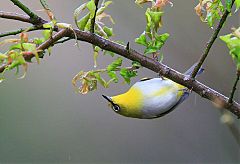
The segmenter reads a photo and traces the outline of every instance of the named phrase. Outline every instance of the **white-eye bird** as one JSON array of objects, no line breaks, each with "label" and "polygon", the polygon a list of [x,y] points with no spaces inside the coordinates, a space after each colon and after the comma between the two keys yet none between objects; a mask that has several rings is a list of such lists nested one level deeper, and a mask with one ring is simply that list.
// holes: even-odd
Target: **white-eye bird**
[{"label": "white-eye bird", "polygon": [[[117,113],[124,116],[142,119],[152,119],[160,117],[172,111],[189,96],[189,91],[186,87],[179,84],[169,79],[165,78],[147,78],[149,79],[144,79],[136,83],[125,93],[111,97],[102,95],[109,103],[112,109]],[[185,75],[190,75],[196,65],[195,63],[190,69],[185,72]],[[201,68],[198,73],[198,75],[203,72],[203,69]]]}]

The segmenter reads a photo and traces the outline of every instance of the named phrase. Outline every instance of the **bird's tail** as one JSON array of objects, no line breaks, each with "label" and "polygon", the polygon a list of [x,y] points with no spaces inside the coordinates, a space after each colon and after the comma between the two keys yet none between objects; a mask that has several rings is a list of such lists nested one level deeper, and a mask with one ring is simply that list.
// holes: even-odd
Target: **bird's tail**
[{"label": "bird's tail", "polygon": [[[198,63],[196,63],[190,67],[184,74],[187,75],[191,75],[194,69]],[[197,75],[200,75],[204,70],[205,69],[201,67],[198,72]]]}]

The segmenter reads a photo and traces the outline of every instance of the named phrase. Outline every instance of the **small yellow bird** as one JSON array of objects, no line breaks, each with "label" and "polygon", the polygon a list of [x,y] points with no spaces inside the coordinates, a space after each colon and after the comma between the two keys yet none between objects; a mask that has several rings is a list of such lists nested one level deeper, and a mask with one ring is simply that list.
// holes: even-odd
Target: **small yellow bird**
[{"label": "small yellow bird", "polygon": [[[125,93],[111,97],[102,95],[109,103],[112,109],[117,113],[124,116],[142,119],[152,119],[160,117],[165,115],[172,111],[189,96],[190,91],[186,87],[172,81],[172,80],[165,78],[147,78],[149,79],[144,79],[136,83]],[[185,72],[185,75],[190,75],[196,65],[195,63],[189,70]],[[199,74],[203,72],[203,69],[201,68],[198,73]]]}]

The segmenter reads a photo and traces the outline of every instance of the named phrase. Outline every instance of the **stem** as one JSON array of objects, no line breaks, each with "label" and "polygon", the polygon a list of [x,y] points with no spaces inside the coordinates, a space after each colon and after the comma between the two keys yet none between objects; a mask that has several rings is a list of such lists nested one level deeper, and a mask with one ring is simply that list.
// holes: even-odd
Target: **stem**
[{"label": "stem", "polygon": [[95,21],[98,8],[98,6],[99,0],[95,0],[95,4],[96,8],[95,11],[94,16],[91,21],[91,27],[90,32],[93,33],[94,33],[95,28],[94,30],[95,25]]},{"label": "stem", "polygon": [[16,35],[25,31],[27,32],[32,31],[41,30],[44,28],[41,26],[34,26],[27,28],[23,29],[19,29],[14,31],[4,32],[6,33],[0,33],[0,38],[3,37],[14,35]]},{"label": "stem", "polygon": [[240,73],[237,73],[237,77],[234,83],[230,96],[228,102],[229,103],[231,104],[233,101],[234,94],[237,88],[235,87],[237,87],[237,83],[238,83],[240,77]]},{"label": "stem", "polygon": [[[207,43],[207,44],[206,48],[204,52],[200,58],[198,62],[198,63],[194,69],[194,70],[191,75],[192,78],[195,78],[198,72],[205,60],[208,55],[211,48],[219,33],[223,26],[223,25],[231,11],[229,11],[226,9],[222,17],[221,18],[217,27],[214,31],[214,32],[210,39]],[[236,0],[232,0],[232,4],[231,7],[232,7],[235,1]]]},{"label": "stem", "polygon": [[18,0],[11,0],[14,4],[15,5],[17,6],[23,11],[32,19],[34,20],[32,21],[36,21],[40,18],[34,13],[26,6],[21,2]]}]

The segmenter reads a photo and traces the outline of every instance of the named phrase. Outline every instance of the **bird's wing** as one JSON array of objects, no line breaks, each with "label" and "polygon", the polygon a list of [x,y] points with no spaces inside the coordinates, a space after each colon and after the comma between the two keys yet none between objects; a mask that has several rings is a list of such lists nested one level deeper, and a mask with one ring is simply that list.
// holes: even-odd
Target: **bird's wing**
[{"label": "bird's wing", "polygon": [[140,81],[145,81],[153,79],[154,78],[147,77],[143,77],[145,78],[140,79]]},{"label": "bird's wing", "polygon": [[[149,77],[145,77],[139,80],[141,81],[139,82],[146,81],[154,79],[154,78]],[[157,78],[159,78],[163,80],[163,78],[159,77]]]},{"label": "bird's wing", "polygon": [[189,92],[185,91],[177,103],[171,108],[165,112],[161,113],[162,114],[157,115],[157,117],[161,117],[171,112],[172,111],[180,104],[189,96]]}]

